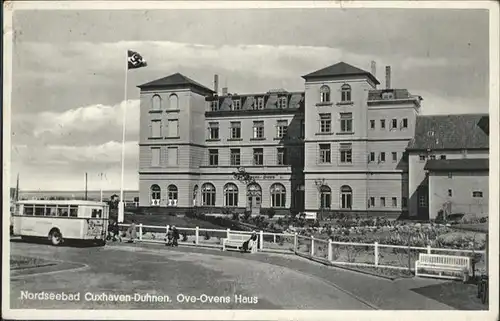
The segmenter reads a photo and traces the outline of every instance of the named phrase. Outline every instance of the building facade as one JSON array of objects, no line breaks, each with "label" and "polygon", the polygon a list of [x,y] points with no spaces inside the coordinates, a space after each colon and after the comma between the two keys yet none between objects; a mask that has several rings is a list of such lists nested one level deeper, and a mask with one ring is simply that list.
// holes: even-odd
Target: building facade
[{"label": "building facade", "polygon": [[[265,210],[318,212],[327,215],[334,212],[379,214],[399,216],[408,210],[408,161],[405,150],[413,136],[422,98],[411,94],[405,89],[390,89],[390,70],[386,77],[386,89],[376,89],[379,82],[371,73],[342,62],[303,76],[305,87],[304,92],[290,92],[280,89],[258,94],[229,94],[225,88],[219,96],[217,88],[210,89],[180,74],[176,74],[139,86],[141,90],[139,187],[140,191],[140,206],[163,207],[177,211],[199,207],[211,212],[230,207],[237,211],[250,211],[255,215]],[[234,172],[239,169],[251,174],[255,180],[250,184],[235,179]]]}]

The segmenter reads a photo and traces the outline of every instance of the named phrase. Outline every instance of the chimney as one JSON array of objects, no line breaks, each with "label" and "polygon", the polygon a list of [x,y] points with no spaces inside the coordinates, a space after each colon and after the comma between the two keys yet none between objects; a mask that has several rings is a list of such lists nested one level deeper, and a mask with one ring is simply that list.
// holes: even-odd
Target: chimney
[{"label": "chimney", "polygon": [[217,74],[215,74],[214,77],[214,90],[216,94],[217,96],[218,94],[219,78]]},{"label": "chimney", "polygon": [[386,76],[385,74],[386,79],[385,81],[386,85],[386,89],[391,89],[391,68],[390,66],[386,66]]},{"label": "chimney", "polygon": [[223,87],[222,90],[222,95],[225,96],[228,94],[228,88],[227,87]]},{"label": "chimney", "polygon": [[[376,63],[375,61],[371,61],[371,73],[376,79]],[[375,83],[375,88],[377,88],[377,86]]]}]

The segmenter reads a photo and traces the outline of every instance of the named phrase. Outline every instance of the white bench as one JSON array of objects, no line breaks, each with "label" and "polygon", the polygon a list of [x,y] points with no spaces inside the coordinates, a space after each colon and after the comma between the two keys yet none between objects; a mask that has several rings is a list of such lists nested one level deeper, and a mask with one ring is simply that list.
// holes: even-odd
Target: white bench
[{"label": "white bench", "polygon": [[[222,243],[223,245],[223,251],[230,250],[237,250],[241,251],[244,243],[250,239],[251,235],[228,233],[228,238],[224,238]],[[255,253],[257,250],[256,242],[249,241],[248,249],[251,253]]]},{"label": "white bench", "polygon": [[[466,281],[471,272],[471,266],[470,257],[456,256],[433,254],[427,254],[419,253],[419,260],[415,262],[415,276],[449,279],[457,279]],[[428,272],[436,272],[439,274],[433,274]],[[451,273],[446,275],[442,274],[446,272]]]}]

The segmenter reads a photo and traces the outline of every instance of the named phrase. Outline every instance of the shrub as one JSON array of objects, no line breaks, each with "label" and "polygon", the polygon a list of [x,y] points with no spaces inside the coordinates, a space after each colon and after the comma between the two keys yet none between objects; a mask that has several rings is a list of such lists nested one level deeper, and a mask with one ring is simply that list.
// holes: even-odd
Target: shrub
[{"label": "shrub", "polygon": [[271,210],[270,208],[267,212],[267,214],[270,220],[271,219],[275,216],[276,213],[275,210],[271,208]]}]

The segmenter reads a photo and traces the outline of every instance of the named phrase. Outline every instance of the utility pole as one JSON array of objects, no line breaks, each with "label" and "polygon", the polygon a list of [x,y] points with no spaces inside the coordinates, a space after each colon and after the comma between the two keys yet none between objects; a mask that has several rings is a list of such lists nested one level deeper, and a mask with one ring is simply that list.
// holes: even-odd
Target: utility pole
[{"label": "utility pole", "polygon": [[88,181],[88,174],[89,173],[85,172],[85,200],[89,199],[88,198],[88,192],[87,188],[88,184],[87,185]]},{"label": "utility pole", "polygon": [[100,202],[104,201],[103,200],[103,189],[102,182],[103,178],[103,174],[101,171],[100,176]]}]

